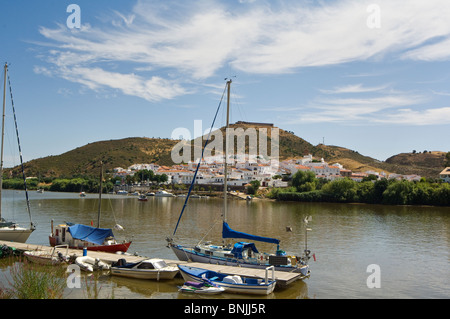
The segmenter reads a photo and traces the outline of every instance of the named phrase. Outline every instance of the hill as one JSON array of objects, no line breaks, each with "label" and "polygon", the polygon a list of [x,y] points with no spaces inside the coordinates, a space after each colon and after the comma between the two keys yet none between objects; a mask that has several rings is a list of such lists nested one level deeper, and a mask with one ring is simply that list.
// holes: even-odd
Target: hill
[{"label": "hill", "polygon": [[431,151],[429,152],[425,151],[422,153],[413,152],[411,153],[402,153],[398,154],[386,159],[385,163],[394,169],[401,174],[408,168],[411,170],[416,172],[416,174],[423,176],[430,177],[432,176],[437,177],[444,167],[450,165],[450,151],[449,153],[438,151]]},{"label": "hill", "polygon": [[[100,162],[104,162],[104,168],[106,172],[110,171],[116,167],[127,167],[133,164],[140,163],[159,163],[162,165],[173,165],[170,156],[170,152],[173,147],[178,141],[167,139],[145,138],[138,138],[136,137],[117,140],[101,141],[88,144],[57,156],[50,156],[33,160],[24,164],[26,176],[55,177],[67,177],[89,175],[98,175]],[[13,176],[18,176],[20,173],[20,166],[13,168]]]},{"label": "hill", "polygon": [[[50,156],[33,160],[24,164],[26,176],[55,177],[68,177],[88,175],[98,175],[100,162],[103,161],[106,173],[116,167],[127,167],[133,164],[142,163],[153,163],[170,166],[174,164],[171,157],[171,151],[180,140],[130,137],[118,140],[101,141],[88,144],[57,156]],[[426,177],[436,178],[444,165],[446,152],[436,152],[401,154],[394,156],[383,162],[377,160],[354,151],[343,147],[319,144],[315,146],[291,132],[279,129],[279,152],[280,160],[301,157],[308,154],[321,158],[330,163],[338,162],[352,171],[366,171],[371,170],[380,172],[406,174],[416,174]],[[230,126],[235,129],[242,128],[239,134],[244,134],[248,128],[257,128],[266,126],[268,135],[267,151],[270,155],[271,124],[238,122]],[[190,141],[192,148],[191,159],[194,159],[195,145],[204,145],[198,142]],[[13,169],[13,176],[20,176],[19,167]],[[222,134],[225,128],[221,128]]]}]

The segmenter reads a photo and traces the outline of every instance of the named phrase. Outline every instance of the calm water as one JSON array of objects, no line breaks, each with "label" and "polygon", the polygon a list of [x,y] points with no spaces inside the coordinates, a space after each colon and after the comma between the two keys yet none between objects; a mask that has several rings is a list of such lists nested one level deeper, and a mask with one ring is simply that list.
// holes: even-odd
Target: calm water
[{"label": "calm water", "polygon": [[[230,200],[228,219],[230,226],[237,230],[281,239],[281,248],[287,252],[300,253],[304,248],[305,236],[302,220],[307,215],[311,215],[313,219],[309,226],[312,230],[308,235],[308,247],[316,256],[316,261],[311,260],[311,278],[297,282],[284,289],[278,289],[267,298],[293,299],[298,298],[450,298],[450,208],[426,207],[404,207],[373,205],[302,203],[284,203],[256,200],[252,202]],[[136,197],[105,195],[102,204],[102,227],[113,227],[117,222],[126,229],[122,232],[115,232],[117,238],[125,237],[134,239],[129,252],[151,257],[176,259],[175,255],[166,246],[166,236],[171,237],[185,198],[151,198],[146,202],[139,202]],[[97,195],[89,195],[81,200],[76,194],[46,192],[42,194],[30,192],[33,220],[37,225],[37,229],[29,238],[28,243],[48,245],[48,236],[52,219],[57,223],[68,221],[88,224],[93,220],[96,224],[98,203]],[[184,243],[195,243],[203,237],[220,242],[222,200],[211,199],[191,199],[178,229],[176,239]],[[97,278],[103,298],[161,298],[168,299],[191,298],[195,296],[178,293],[176,286],[182,284],[182,279],[165,282],[143,281],[112,277],[105,274]],[[29,221],[24,209],[23,191],[4,191],[3,217],[21,222]],[[373,264],[379,265],[381,271],[380,288],[368,288],[367,280],[371,273],[367,272],[367,267]],[[66,298],[86,298],[85,293],[79,289],[66,290]],[[0,282],[4,283],[10,266],[3,263],[0,267]],[[253,298],[248,296],[222,294],[215,298]],[[274,244],[257,244],[260,250],[275,250]],[[286,226],[292,227],[293,232],[286,232]]]}]

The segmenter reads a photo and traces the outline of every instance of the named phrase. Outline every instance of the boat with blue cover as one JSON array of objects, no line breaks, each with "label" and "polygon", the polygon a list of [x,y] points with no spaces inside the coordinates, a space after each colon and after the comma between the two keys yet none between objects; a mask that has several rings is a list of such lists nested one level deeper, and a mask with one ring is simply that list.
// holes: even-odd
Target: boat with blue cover
[{"label": "boat with blue cover", "polygon": [[[308,262],[310,258],[310,250],[307,249],[307,242],[305,239],[305,248],[302,255],[288,254],[284,251],[280,249],[280,240],[275,238],[264,237],[233,230],[229,225],[227,221],[227,159],[228,155],[225,153],[224,176],[224,201],[222,231],[222,239],[243,239],[248,241],[239,241],[232,243],[217,245],[207,242],[201,242],[195,245],[184,245],[177,243],[173,237],[167,237],[168,247],[171,248],[179,260],[206,263],[264,269],[270,266],[274,266],[276,271],[281,271],[301,273],[303,275],[301,279],[308,277],[310,273]],[[208,143],[210,134],[207,139],[190,187],[183,207],[174,231],[172,236],[175,236],[178,227],[182,216],[187,204],[196,179],[197,172],[203,158],[203,153]],[[277,245],[272,253],[259,252],[253,241],[269,243]],[[228,80],[226,87],[228,91],[227,112],[227,121],[226,130],[229,126],[229,121],[228,116],[229,112],[230,90],[231,80]],[[311,230],[306,227],[310,219],[305,218],[305,231]],[[214,120],[210,130],[214,127]]]},{"label": "boat with blue cover", "polygon": [[[230,293],[234,293],[258,295],[268,295],[274,291],[276,284],[274,277],[274,266],[266,268],[266,275],[265,279],[220,273],[202,268],[194,267],[187,265],[177,265],[185,281],[192,281],[201,283],[205,281],[205,280],[225,289],[225,292]],[[272,276],[270,279],[267,272],[272,270]]]},{"label": "boat with blue cover", "polygon": [[[102,185],[103,177],[103,163],[101,162],[101,167],[99,193],[98,209],[97,218],[98,218],[97,227],[93,227],[93,223],[91,220],[91,225],[68,223],[57,225],[54,230],[53,223],[53,219],[51,222],[51,233],[49,237],[49,242],[52,247],[65,244],[69,245],[69,248],[78,249],[83,249],[115,253],[119,252],[126,253],[132,242],[128,240],[124,240],[121,242],[117,241],[111,228],[100,228],[101,205],[102,199],[102,193],[103,189]],[[113,227],[117,230],[123,230],[122,226],[117,224]]]},{"label": "boat with blue cover", "polygon": [[111,228],[100,228],[82,224],[64,223],[53,227],[53,221],[51,221],[51,233],[49,237],[49,242],[52,247],[59,245],[67,244],[72,249],[82,249],[86,248],[87,250],[109,252],[114,253],[121,252],[126,253],[131,244],[131,241],[125,241],[121,242],[117,241]]}]

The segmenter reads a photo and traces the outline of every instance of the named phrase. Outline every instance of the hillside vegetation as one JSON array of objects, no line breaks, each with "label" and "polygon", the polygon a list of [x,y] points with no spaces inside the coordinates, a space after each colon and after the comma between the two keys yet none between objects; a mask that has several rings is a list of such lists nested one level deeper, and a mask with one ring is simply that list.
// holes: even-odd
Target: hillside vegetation
[{"label": "hillside vegetation", "polygon": [[[140,163],[158,163],[162,165],[172,165],[170,154],[172,148],[178,141],[168,139],[146,138],[139,138],[135,137],[116,140],[102,141],[88,144],[57,156],[50,156],[33,160],[24,164],[26,176],[47,177],[98,176],[99,172],[100,162],[103,162],[105,171],[108,172],[117,167],[127,167],[133,164]],[[20,167],[13,168],[13,176],[20,176]]]},{"label": "hillside vegetation", "polygon": [[[50,156],[33,160],[24,164],[26,176],[44,177],[63,177],[98,176],[100,162],[103,161],[106,172],[111,172],[113,168],[118,167],[125,168],[133,164],[144,163],[153,163],[170,166],[174,164],[171,157],[171,150],[181,141],[169,139],[131,137],[118,140],[101,141],[88,144],[57,156]],[[279,152],[280,160],[303,157],[304,155],[311,154],[332,164],[338,162],[348,169],[359,172],[371,170],[380,172],[406,174],[415,174],[436,179],[448,160],[445,152],[433,152],[398,154],[383,162],[361,154],[356,151],[342,147],[319,144],[315,146],[291,132],[279,129]],[[241,128],[240,132],[244,135],[248,128],[261,126],[247,124],[231,124],[232,128],[237,129]],[[266,140],[268,156],[271,151],[271,126],[267,126],[268,142]],[[201,152],[194,153],[194,145],[204,145],[204,142],[198,143],[191,141],[191,159],[195,159],[193,154],[201,154]],[[12,176],[20,176],[19,166],[12,169]],[[248,136],[246,144],[248,147]],[[6,176],[10,176],[8,171]]]}]

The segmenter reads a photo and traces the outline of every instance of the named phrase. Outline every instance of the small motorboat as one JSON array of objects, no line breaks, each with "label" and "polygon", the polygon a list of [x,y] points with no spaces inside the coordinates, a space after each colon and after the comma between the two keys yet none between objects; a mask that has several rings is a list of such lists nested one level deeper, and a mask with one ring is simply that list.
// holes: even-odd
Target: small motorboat
[{"label": "small motorboat", "polygon": [[[22,254],[31,262],[43,265],[57,265],[67,263],[72,259],[68,254],[68,245],[59,245],[54,247],[51,253],[45,250],[40,250],[26,251]],[[65,247],[66,251],[65,254],[56,249],[60,249]]]},{"label": "small motorboat", "polygon": [[180,292],[196,293],[203,294],[219,294],[226,290],[226,289],[215,284],[208,280],[204,280],[203,282],[198,282],[188,281],[183,284],[184,285],[178,287]]},{"label": "small motorboat", "polygon": [[125,259],[119,259],[118,262],[112,264],[111,269],[111,274],[113,275],[141,279],[154,279],[158,280],[163,279],[173,279],[179,271],[176,266],[171,266],[167,265],[163,259],[151,258],[153,259],[147,259],[137,262],[132,263],[128,263]]},{"label": "small motorboat", "polygon": [[80,256],[82,257],[77,257],[75,260],[75,264],[79,266],[82,270],[89,272],[93,272],[95,270],[107,270],[111,268],[108,264],[101,261],[97,258],[93,258],[89,256]]},{"label": "small motorboat", "polygon": [[156,197],[177,197],[174,194],[167,192],[163,190],[159,190],[161,191],[157,191],[155,194]]},{"label": "small motorboat", "polygon": [[[220,273],[205,269],[183,265],[177,265],[185,281],[192,281],[202,283],[207,279],[212,283],[220,287],[223,287],[227,293],[238,293],[260,295],[268,295],[273,292],[277,281],[274,278],[274,266],[267,267],[266,270],[265,279]],[[268,279],[268,271],[272,269],[272,279]]]},{"label": "small motorboat", "polygon": [[146,195],[142,194],[140,196],[139,194],[138,201],[148,201],[148,199]]}]

